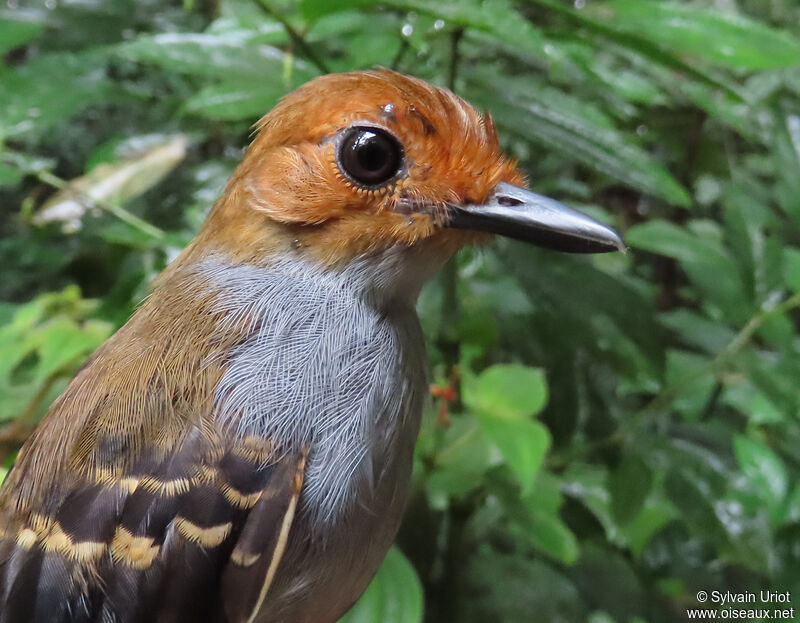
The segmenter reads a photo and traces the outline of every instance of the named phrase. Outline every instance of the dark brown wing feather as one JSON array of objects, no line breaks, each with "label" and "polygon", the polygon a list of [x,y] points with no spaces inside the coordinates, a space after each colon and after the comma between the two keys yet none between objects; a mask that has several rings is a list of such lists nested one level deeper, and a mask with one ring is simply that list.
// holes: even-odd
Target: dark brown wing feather
[{"label": "dark brown wing feather", "polygon": [[[295,512],[303,477],[305,458],[301,457],[299,461],[289,462],[277,467],[283,472],[273,479],[251,511],[248,521],[241,531],[222,578],[225,613],[229,621],[250,621],[253,614],[258,612],[265,599],[284,551]],[[263,524],[274,528],[266,532],[262,529]]]},{"label": "dark brown wing feather", "polygon": [[[162,460],[144,458],[125,473],[74,482],[51,508],[0,508],[0,623],[62,623],[213,622],[248,623],[264,600],[284,549],[302,483],[305,458],[303,453],[274,452],[267,441],[255,438],[219,440],[196,431]],[[14,499],[4,490],[4,500]]]}]

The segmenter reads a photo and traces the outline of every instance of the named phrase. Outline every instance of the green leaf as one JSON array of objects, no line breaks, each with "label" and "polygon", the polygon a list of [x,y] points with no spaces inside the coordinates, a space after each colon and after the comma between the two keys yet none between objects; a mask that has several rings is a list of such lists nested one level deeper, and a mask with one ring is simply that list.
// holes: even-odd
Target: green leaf
[{"label": "green leaf", "polygon": [[18,169],[1,162],[0,163],[0,186],[12,186],[19,182],[22,178],[22,172]]},{"label": "green leaf", "polygon": [[571,576],[593,608],[608,612],[618,622],[633,623],[632,616],[638,612],[644,612],[647,602],[647,598],[642,579],[628,557],[609,545],[589,542],[582,549],[581,558],[576,566],[571,571]]},{"label": "green leaf", "polygon": [[184,102],[183,111],[211,119],[226,121],[251,120],[264,114],[286,93],[315,77],[316,71],[303,61],[270,45],[266,45],[264,41],[282,41],[285,37],[283,27],[276,23],[266,32],[263,27],[259,30],[234,28],[228,30],[220,28],[206,33],[173,33],[150,36],[141,36],[131,43],[120,46],[119,51],[125,57],[158,65],[168,73],[187,74],[207,83]]},{"label": "green leaf", "polygon": [[587,70],[609,87],[614,93],[619,95],[629,102],[639,103],[651,106],[664,103],[664,95],[657,84],[640,73],[632,70],[620,67],[614,67],[601,61],[594,52],[594,48],[590,48],[592,53],[587,66]]},{"label": "green leaf", "polygon": [[586,621],[586,607],[582,600],[582,596],[568,577],[568,571],[562,571],[559,565],[553,565],[539,557],[533,559],[510,552],[511,548],[505,548],[502,554],[481,544],[468,558],[464,575],[468,584],[458,597],[462,602],[458,611],[464,615],[453,619],[440,619],[465,623],[518,623],[534,621],[545,623],[561,623]]},{"label": "green leaf", "polygon": [[660,321],[674,332],[676,338],[686,343],[699,348],[710,354],[716,354],[725,348],[734,338],[734,331],[720,323],[685,308],[681,308],[660,315]]},{"label": "green leaf", "polygon": [[674,507],[664,496],[661,491],[653,491],[651,495],[646,499],[642,508],[633,519],[620,528],[630,549],[636,557],[641,557],[654,536],[667,524],[674,519],[676,513]]},{"label": "green leaf", "polygon": [[559,510],[563,502],[558,480],[546,472],[540,473],[532,490],[521,497],[518,490],[502,471],[491,472],[487,480],[487,489],[500,500],[505,513],[511,521],[509,531],[513,537],[521,542],[527,542],[534,548],[565,564],[572,564],[578,559],[579,547],[576,537],[559,516]]},{"label": "green leaf", "polygon": [[767,351],[761,351],[754,349],[744,349],[737,357],[737,364],[746,375],[748,379],[768,400],[789,417],[794,418],[800,407],[800,396],[797,390],[797,380],[800,376],[800,368],[795,357],[789,357],[785,356],[776,358],[774,353]]},{"label": "green leaf", "polygon": [[121,205],[144,193],[157,184],[175,168],[186,157],[187,139],[184,135],[163,136],[160,141],[152,146],[126,158],[110,163],[99,164],[87,174],[70,181],[68,185],[47,200],[33,218],[33,222],[40,225],[52,222],[61,222],[68,223],[75,229],[80,228],[83,215],[98,203],[102,205]]},{"label": "green leaf", "polygon": [[775,406],[771,400],[754,386],[750,381],[743,378],[743,382],[726,386],[722,399],[724,403],[736,409],[750,421],[756,424],[776,424],[785,421],[784,414]]},{"label": "green leaf", "polygon": [[[595,357],[610,363],[640,386],[653,386],[660,374],[663,363],[665,345],[664,332],[655,321],[653,313],[654,304],[649,293],[616,275],[607,273],[578,257],[553,253],[523,245],[513,244],[500,250],[505,270],[516,277],[535,302],[539,313],[550,321],[550,329],[537,337],[550,349],[562,349],[566,352],[592,350]],[[526,320],[527,325],[512,328],[510,336],[519,336],[530,330],[530,320]],[[567,392],[574,394],[576,389],[572,385]],[[531,270],[530,266],[537,266],[538,270]],[[535,322],[541,323],[541,315]]]},{"label": "green leaf", "polygon": [[492,366],[481,373],[474,382],[466,380],[464,390],[464,401],[475,412],[494,418],[513,419],[525,418],[538,414],[547,403],[547,387],[543,370],[515,364],[502,364]]},{"label": "green leaf", "polygon": [[716,381],[709,357],[688,351],[670,349],[667,353],[665,382],[668,387],[674,388],[674,396],[671,402],[671,407],[688,419],[694,420],[701,415],[713,392]]},{"label": "green leaf", "polygon": [[251,120],[259,117],[275,105],[279,99],[289,91],[290,87],[282,83],[276,69],[276,74],[274,80],[263,83],[224,81],[220,84],[206,86],[197,93],[185,101],[184,108],[185,112],[214,120],[226,121]]},{"label": "green leaf", "polygon": [[611,509],[611,496],[607,486],[608,477],[606,468],[581,462],[574,462],[568,469],[563,477],[563,488],[564,494],[577,499],[589,510],[603,527],[608,540],[613,543],[625,545],[624,535],[614,519]]},{"label": "green leaf", "polygon": [[[235,29],[210,33],[165,33],[154,35],[141,35],[135,40],[117,47],[118,53],[125,58],[154,64],[172,73],[198,76],[207,80],[211,78],[232,80],[249,78],[255,80],[261,77],[266,78],[275,75],[275,67],[282,68],[285,55],[283,51],[270,45],[265,45],[263,35],[254,30]],[[283,28],[275,22],[272,26],[274,42],[282,42],[285,38]]]},{"label": "green leaf", "polygon": [[408,11],[426,14],[442,20],[451,27],[470,28],[489,34],[498,42],[502,44],[513,42],[513,47],[518,54],[540,57],[546,57],[544,38],[540,30],[516,11],[508,0],[468,0],[430,3],[423,0],[357,0],[353,2],[338,0],[327,2],[323,0],[301,0],[301,11],[307,19],[316,19],[326,14],[348,9],[380,5]]},{"label": "green leaf", "polygon": [[450,426],[445,430],[443,439],[435,458],[435,465],[442,468],[446,468],[461,472],[475,472],[484,473],[490,466],[488,442],[475,420],[467,416],[460,416],[451,418]]},{"label": "green leaf", "polygon": [[681,3],[649,0],[611,0],[603,3],[592,3],[587,8],[591,15],[615,28],[643,37],[665,48],[687,56],[734,69],[761,69],[796,66],[800,64],[800,44],[791,35],[740,15],[719,9],[708,10]]},{"label": "green leaf", "polygon": [[539,511],[551,514],[557,514],[563,503],[563,495],[561,491],[561,483],[559,479],[551,473],[547,471],[541,471],[538,476],[532,489],[525,500],[529,508],[535,509]]},{"label": "green leaf", "polygon": [[425,478],[425,490],[428,502],[431,508],[438,511],[443,511],[450,507],[451,500],[460,498],[475,490],[481,484],[482,474],[471,471],[464,472],[452,469],[436,469]]},{"label": "green leaf", "polygon": [[11,420],[20,416],[36,396],[41,386],[40,383],[34,382],[19,384],[11,384],[4,379],[0,379],[0,394],[4,398],[0,403],[0,421]]},{"label": "green leaf", "polygon": [[745,322],[755,302],[747,294],[741,275],[731,254],[723,247],[718,239],[721,235],[717,223],[696,220],[689,223],[689,227],[681,227],[665,221],[655,220],[632,227],[625,235],[626,242],[633,247],[668,256],[678,260],[693,282],[706,297],[707,301],[716,305],[729,321],[737,323]]},{"label": "green leaf", "polygon": [[8,379],[17,365],[36,350],[36,344],[31,340],[25,340],[27,333],[19,331],[12,325],[7,325],[0,330],[0,379]]},{"label": "green leaf", "polygon": [[388,553],[381,567],[365,592],[353,608],[345,616],[340,619],[338,623],[421,623],[423,619],[423,597],[422,586],[415,570],[399,549],[393,547]]},{"label": "green leaf", "polygon": [[[431,30],[435,21],[432,17],[425,15],[419,16],[414,22],[414,31],[408,36],[403,35],[401,30],[404,16],[386,10],[354,12],[353,10],[329,16],[315,23],[313,30],[306,33],[308,44],[321,46],[332,45],[336,46],[336,54],[331,54],[326,60],[330,65],[331,70],[342,71],[391,65],[401,47],[408,46],[408,50],[415,50],[425,39],[426,29]],[[336,44],[343,40],[348,41],[345,47]]]},{"label": "green leaf", "polygon": [[652,473],[649,467],[640,457],[630,454],[626,454],[617,467],[610,474],[608,486],[611,497],[611,507],[616,520],[622,524],[628,523],[639,513],[652,486]]},{"label": "green leaf", "polygon": [[550,107],[547,101],[538,96],[534,89],[528,89],[521,78],[511,79],[476,71],[469,93],[470,98],[491,112],[499,125],[520,136],[539,143],[571,160],[576,160],[618,181],[682,207],[688,207],[691,202],[690,195],[660,162],[627,140],[616,130],[592,123],[585,115],[576,114],[565,107]]},{"label": "green leaf", "polygon": [[[692,533],[712,544],[721,553],[755,570],[765,572],[772,554],[770,547],[766,514],[760,515],[747,510],[741,502],[725,494],[737,481],[720,457],[711,449],[703,445],[684,441],[680,444],[672,443],[666,446],[667,453],[660,458],[669,457],[669,472],[665,481],[665,491],[683,521]],[[686,432],[687,436],[696,435],[700,431]]]},{"label": "green leaf", "polygon": [[299,4],[300,12],[305,19],[313,22],[322,17],[335,13],[373,6],[376,4],[376,0],[300,0]]},{"label": "green leaf", "polygon": [[783,518],[786,523],[792,523],[797,524],[800,520],[800,482],[793,487],[791,491],[787,496],[784,512],[784,516]]},{"label": "green leaf", "polygon": [[674,75],[664,85],[681,93],[694,104],[708,113],[715,121],[727,124],[744,136],[750,137],[754,136],[755,126],[748,121],[757,112],[747,103],[742,101],[741,97],[731,93],[729,88],[728,92],[724,92],[716,85],[709,85],[704,82],[687,80],[676,82]]},{"label": "green leaf", "polygon": [[16,151],[4,150],[0,147],[0,186],[7,185],[13,185],[20,181],[25,175],[34,174],[52,167],[56,164],[51,159],[38,157],[25,153]]},{"label": "green leaf", "polygon": [[40,342],[39,351],[40,361],[36,375],[42,380],[57,372],[66,365],[90,353],[101,344],[109,336],[110,328],[103,323],[88,324],[84,327],[80,327],[70,320],[60,319],[48,324],[37,338]]},{"label": "green leaf", "polygon": [[693,530],[721,549],[728,547],[729,543],[729,536],[724,524],[720,520],[714,508],[714,504],[720,493],[710,490],[706,481],[701,478],[697,478],[697,472],[686,470],[676,465],[667,478],[665,484],[665,490],[669,498],[681,514],[681,519],[687,523]]},{"label": "green leaf", "polygon": [[737,460],[742,471],[750,483],[753,490],[761,494],[773,512],[781,504],[786,496],[789,484],[785,465],[778,455],[768,446],[762,442],[756,441],[749,437],[738,434],[733,440],[733,445]]},{"label": "green leaf", "polygon": [[683,262],[713,266],[723,266],[732,261],[719,246],[709,239],[704,240],[694,234],[688,229],[663,220],[653,220],[632,227],[625,233],[626,242],[631,246],[670,257]]},{"label": "green leaf", "polygon": [[775,122],[773,131],[771,156],[778,176],[778,183],[776,189],[776,195],[781,208],[790,217],[796,226],[800,225],[800,176],[796,173],[800,167],[800,114],[786,114],[780,111],[775,116]]},{"label": "green leaf", "polygon": [[701,83],[722,90],[736,98],[741,99],[737,85],[725,77],[683,59],[679,55],[656,44],[646,37],[640,36],[638,32],[632,32],[621,29],[612,20],[602,20],[594,17],[583,7],[573,9],[572,5],[558,0],[528,0],[556,12],[586,30],[595,49],[612,49],[623,55],[637,58],[637,64],[646,63],[654,73],[666,74],[668,79],[665,87],[675,88],[677,82],[680,89],[681,83],[696,84],[691,78]]},{"label": "green leaf", "polygon": [[502,42],[513,42],[513,46],[523,53],[535,56],[546,56],[544,50],[545,42],[540,30],[516,11],[508,0],[473,0],[430,3],[420,0],[383,0],[382,3],[395,7],[429,14],[444,20],[446,24],[467,28],[471,28],[488,33]]},{"label": "green leaf", "polygon": [[482,483],[484,475],[491,465],[490,450],[490,443],[474,418],[466,416],[452,417],[450,425],[444,432],[444,437],[434,458],[434,469],[424,482],[429,502],[433,508],[443,510],[449,506],[450,499],[462,496],[477,488]]},{"label": "green leaf", "polygon": [[783,281],[786,286],[795,291],[800,291],[800,249],[793,247],[786,247],[783,251]]},{"label": "green leaf", "polygon": [[105,62],[108,55],[103,51],[89,51],[79,53],[55,53],[43,55],[24,65],[10,69],[0,70],[0,110],[4,111],[0,119],[0,141],[5,137],[14,137],[34,131],[39,131],[78,112],[84,108],[109,96],[112,84],[105,75]]},{"label": "green leaf", "polygon": [[547,428],[538,422],[520,419],[508,419],[478,413],[478,417],[482,427],[487,436],[498,448],[504,459],[506,464],[518,478],[524,494],[531,490],[551,442],[551,437]]},{"label": "green leaf", "polygon": [[[766,230],[774,226],[774,214],[763,211],[763,200],[754,196],[739,184],[734,183],[726,186],[723,224],[726,245],[737,266],[749,299],[759,306],[764,304],[781,288],[782,254],[783,243],[770,236]],[[768,320],[762,327],[762,331],[775,329],[766,325],[775,323]]]},{"label": "green leaf", "polygon": [[528,536],[537,549],[566,564],[572,564],[578,559],[579,547],[576,537],[572,532],[557,515],[535,512],[531,516],[528,526],[529,530]]},{"label": "green leaf", "polygon": [[18,20],[3,18],[0,21],[0,56],[9,51],[30,41],[38,36],[43,31],[43,24],[34,21]]}]

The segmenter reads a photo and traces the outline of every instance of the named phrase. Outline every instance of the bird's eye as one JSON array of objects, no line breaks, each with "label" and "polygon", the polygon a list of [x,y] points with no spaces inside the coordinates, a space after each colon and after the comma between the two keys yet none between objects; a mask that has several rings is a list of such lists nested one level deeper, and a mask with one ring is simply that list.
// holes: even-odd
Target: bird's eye
[{"label": "bird's eye", "polygon": [[363,187],[374,188],[384,185],[398,175],[403,165],[403,148],[396,138],[387,132],[376,128],[364,127],[354,127],[347,130],[340,143],[338,153],[338,164],[341,170],[350,180]]}]

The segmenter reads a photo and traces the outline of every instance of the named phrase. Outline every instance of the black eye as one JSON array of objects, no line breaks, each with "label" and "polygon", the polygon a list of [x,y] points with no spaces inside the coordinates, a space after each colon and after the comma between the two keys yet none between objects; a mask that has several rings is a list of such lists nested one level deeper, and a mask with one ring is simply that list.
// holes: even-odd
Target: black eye
[{"label": "black eye", "polygon": [[378,187],[393,179],[399,172],[403,163],[403,149],[398,140],[388,133],[377,128],[355,127],[348,130],[340,143],[338,155],[338,164],[343,173],[354,182],[363,187]]}]

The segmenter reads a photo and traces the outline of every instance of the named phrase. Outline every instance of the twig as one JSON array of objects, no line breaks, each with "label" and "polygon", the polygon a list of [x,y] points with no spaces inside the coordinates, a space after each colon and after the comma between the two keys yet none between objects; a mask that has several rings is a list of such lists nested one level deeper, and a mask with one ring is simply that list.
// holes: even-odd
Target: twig
[{"label": "twig", "polygon": [[460,58],[459,45],[464,33],[463,29],[459,28],[454,30],[451,34],[450,62],[448,72],[448,87],[451,91],[455,91],[455,84],[457,77],[458,65]]},{"label": "twig", "polygon": [[660,416],[685,389],[704,379],[708,373],[717,374],[748,344],[758,329],[770,318],[781,315],[800,307],[800,292],[797,292],[774,307],[757,311],[734,336],[726,346],[717,353],[711,361],[663,389],[643,408],[626,421],[611,434],[605,437],[587,442],[560,456],[556,459],[547,463],[551,469],[558,469],[599,449],[624,442],[630,432],[651,418]]},{"label": "twig", "polygon": [[724,389],[724,385],[721,381],[717,381],[715,384],[711,395],[707,401],[699,417],[700,422],[707,420],[714,411],[722,395]]},{"label": "twig", "polygon": [[165,232],[159,228],[147,222],[126,210],[121,206],[102,200],[93,197],[87,193],[77,188],[71,188],[69,181],[63,179],[49,171],[39,171],[34,175],[42,182],[60,190],[69,189],[73,191],[84,201],[93,206],[108,212],[122,221],[130,225],[145,234],[157,240],[161,240],[165,236]]},{"label": "twig", "polygon": [[275,10],[264,0],[254,0],[255,4],[260,8],[263,13],[280,23],[292,42],[313,65],[317,67],[321,73],[330,73],[329,67],[318,56],[305,40],[304,36],[295,29],[288,21],[285,17]]},{"label": "twig", "polygon": [[704,375],[710,372],[716,374],[749,343],[752,337],[765,321],[775,316],[784,314],[793,309],[800,307],[800,291],[790,297],[774,307],[756,312],[724,348],[708,363],[665,388],[646,405],[642,410],[638,412],[633,420],[634,424],[653,415],[659,414],[684,390],[702,379]]},{"label": "twig", "polygon": [[[442,321],[438,338],[438,342],[443,355],[448,372],[457,364],[460,357],[460,342],[446,329],[455,325],[459,315],[459,309],[457,293],[458,285],[457,258],[453,257],[444,267],[442,273]],[[463,34],[463,29],[456,29],[451,34],[451,52],[447,83],[450,90],[454,91],[457,76],[459,57],[459,44]]]},{"label": "twig", "polygon": [[409,48],[408,38],[404,36],[401,39],[401,43],[399,48],[397,52],[392,60],[389,68],[396,71],[400,62],[405,54]]}]

